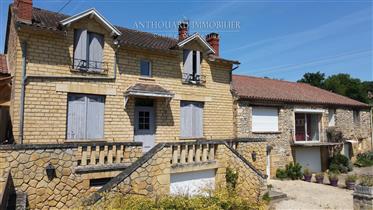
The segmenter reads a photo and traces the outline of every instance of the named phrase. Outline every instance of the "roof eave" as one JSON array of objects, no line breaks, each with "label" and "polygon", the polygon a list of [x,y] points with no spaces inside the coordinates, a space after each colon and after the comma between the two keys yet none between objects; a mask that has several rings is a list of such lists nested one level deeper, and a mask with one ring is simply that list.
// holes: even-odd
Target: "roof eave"
[{"label": "roof eave", "polygon": [[122,33],[112,24],[103,16],[94,8],[92,8],[77,14],[69,17],[59,22],[62,26],[67,26],[72,23],[82,18],[89,16],[95,16],[107,27],[112,31],[112,33],[118,36],[122,35]]},{"label": "roof eave", "polygon": [[215,54],[215,50],[210,46],[211,45],[207,43],[207,41],[202,38],[199,33],[195,33],[185,39],[177,43],[177,46],[181,48],[183,48],[185,44],[186,44],[195,39],[196,39],[204,45],[208,50],[207,52]]}]

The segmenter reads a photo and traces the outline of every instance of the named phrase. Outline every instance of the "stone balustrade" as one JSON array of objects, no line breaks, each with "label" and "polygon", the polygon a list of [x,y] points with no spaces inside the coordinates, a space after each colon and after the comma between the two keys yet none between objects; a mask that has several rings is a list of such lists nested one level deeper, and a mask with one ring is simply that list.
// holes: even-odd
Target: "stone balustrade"
[{"label": "stone balustrade", "polygon": [[179,143],[172,145],[171,144],[172,150],[172,157],[171,164],[175,165],[176,164],[197,163],[210,161],[214,161],[215,159],[216,150],[217,144],[213,143],[207,143],[189,142],[187,143]]},{"label": "stone balustrade", "polygon": [[76,154],[77,166],[88,166],[103,165],[132,163],[133,162],[142,155],[142,146],[134,144],[131,145],[127,143],[103,143],[99,144],[86,144],[78,146]]}]

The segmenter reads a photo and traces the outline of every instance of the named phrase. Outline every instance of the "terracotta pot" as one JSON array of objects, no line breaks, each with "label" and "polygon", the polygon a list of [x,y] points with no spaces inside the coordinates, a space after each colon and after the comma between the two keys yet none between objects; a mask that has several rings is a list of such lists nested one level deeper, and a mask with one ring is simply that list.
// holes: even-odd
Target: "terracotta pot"
[{"label": "terracotta pot", "polygon": [[331,179],[330,181],[330,185],[333,186],[337,187],[338,185],[338,179]]},{"label": "terracotta pot", "polygon": [[353,181],[346,181],[346,188],[350,190],[354,190],[355,188],[355,182]]},{"label": "terracotta pot", "polygon": [[304,180],[308,182],[311,182],[312,176],[313,175],[304,175]]},{"label": "terracotta pot", "polygon": [[316,181],[317,183],[322,184],[324,180],[324,177],[316,177]]}]

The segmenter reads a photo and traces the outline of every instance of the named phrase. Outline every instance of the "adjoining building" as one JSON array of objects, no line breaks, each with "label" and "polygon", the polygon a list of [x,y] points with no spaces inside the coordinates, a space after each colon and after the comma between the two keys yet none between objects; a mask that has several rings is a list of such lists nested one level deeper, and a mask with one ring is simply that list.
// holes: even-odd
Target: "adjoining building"
[{"label": "adjoining building", "polygon": [[[274,176],[277,168],[282,167],[294,160],[314,172],[325,171],[328,166],[328,159],[334,149],[342,149],[342,153],[350,158],[354,158],[358,154],[372,149],[372,122],[370,108],[367,104],[306,84],[247,76],[233,75],[232,92],[235,98],[235,132],[238,138],[259,137],[268,139],[267,158],[267,175]],[[335,135],[340,135],[342,141],[336,141]]]}]

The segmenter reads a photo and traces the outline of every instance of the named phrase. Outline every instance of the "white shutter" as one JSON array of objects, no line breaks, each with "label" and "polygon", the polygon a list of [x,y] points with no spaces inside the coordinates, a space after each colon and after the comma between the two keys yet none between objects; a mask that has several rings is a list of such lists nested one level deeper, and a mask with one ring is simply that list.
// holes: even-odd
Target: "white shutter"
[{"label": "white shutter", "polygon": [[193,137],[203,137],[203,104],[201,103],[196,102],[194,103],[193,104]]},{"label": "white shutter", "polygon": [[85,136],[86,132],[86,97],[82,95],[78,95],[74,94],[75,95],[69,95],[68,100],[68,104],[67,135],[67,139],[83,139],[87,136]]},{"label": "white shutter", "polygon": [[335,126],[335,109],[329,109],[328,113],[329,123],[328,121],[328,126]]},{"label": "white shutter", "polygon": [[104,136],[104,97],[100,96],[95,96],[91,95],[86,98],[88,98],[87,111],[87,139],[102,139]]},{"label": "white shutter", "polygon": [[192,74],[193,72],[193,51],[189,50],[184,50],[183,52],[184,62],[184,66],[183,73],[185,73]]},{"label": "white shutter", "polygon": [[191,137],[192,135],[192,115],[191,108],[192,108],[190,103],[181,101],[180,112],[180,136],[183,137]]},{"label": "white shutter", "polygon": [[252,132],[278,132],[278,108],[272,107],[252,107]]},{"label": "white shutter", "polygon": [[75,30],[74,39],[75,39],[74,42],[74,68],[78,68],[82,67],[83,69],[86,65],[87,55],[87,30],[81,29],[77,29]]},{"label": "white shutter", "polygon": [[201,75],[201,55],[200,51],[196,51],[196,75]]},{"label": "white shutter", "polygon": [[103,36],[99,34],[93,33],[89,33],[89,64],[90,70],[95,71],[101,71],[102,67],[103,51]]}]

